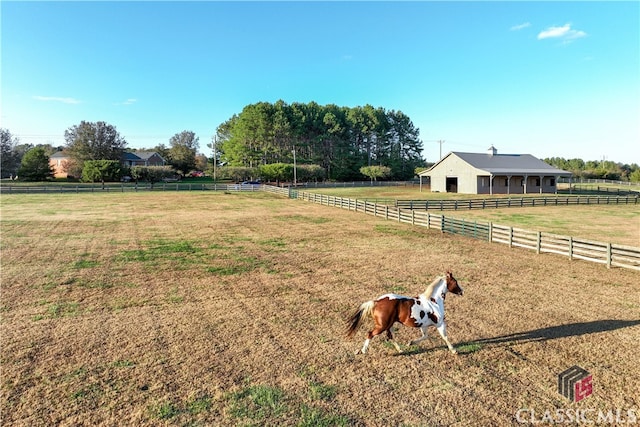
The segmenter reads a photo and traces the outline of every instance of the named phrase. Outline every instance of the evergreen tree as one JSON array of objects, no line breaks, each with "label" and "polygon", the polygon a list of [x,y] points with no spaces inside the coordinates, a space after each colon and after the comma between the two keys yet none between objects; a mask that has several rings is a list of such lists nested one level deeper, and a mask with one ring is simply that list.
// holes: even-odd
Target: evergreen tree
[{"label": "evergreen tree", "polygon": [[44,181],[53,178],[53,171],[49,163],[49,158],[46,154],[44,147],[35,147],[27,152],[22,159],[21,165],[18,171],[18,175],[21,180],[30,181]]}]

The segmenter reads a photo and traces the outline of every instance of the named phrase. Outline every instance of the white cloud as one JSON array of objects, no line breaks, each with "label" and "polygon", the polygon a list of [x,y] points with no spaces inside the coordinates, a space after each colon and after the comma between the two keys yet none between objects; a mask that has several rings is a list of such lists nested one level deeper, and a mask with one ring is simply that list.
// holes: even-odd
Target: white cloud
[{"label": "white cloud", "polygon": [[59,102],[67,104],[79,104],[83,101],[78,100],[74,98],[64,97],[57,97],[37,96],[33,96],[32,98],[36,100],[48,102],[52,101],[55,102]]},{"label": "white cloud", "polygon": [[124,101],[120,102],[114,102],[113,105],[116,106],[124,106],[131,105],[137,102],[137,99],[135,98],[129,98]]},{"label": "white cloud", "polygon": [[513,31],[518,31],[531,26],[532,25],[528,22],[524,22],[526,23],[519,24],[511,27],[510,30]]},{"label": "white cloud", "polygon": [[561,39],[565,41],[569,41],[584,37],[588,34],[583,31],[579,30],[575,30],[571,28],[571,24],[569,22],[563,26],[559,27],[554,26],[550,27],[545,30],[540,32],[537,37],[539,41],[540,40],[550,38],[557,38]]}]

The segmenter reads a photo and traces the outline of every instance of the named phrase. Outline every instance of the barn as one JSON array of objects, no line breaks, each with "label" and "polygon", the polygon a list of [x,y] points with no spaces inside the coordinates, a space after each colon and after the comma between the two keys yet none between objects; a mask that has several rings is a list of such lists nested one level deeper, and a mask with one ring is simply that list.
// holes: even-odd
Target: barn
[{"label": "barn", "polygon": [[571,173],[551,166],[539,159],[529,154],[498,154],[497,149],[491,146],[486,153],[451,152],[430,168],[419,174],[421,189],[424,178],[430,178],[431,192],[442,192],[476,194],[516,194],[539,193],[556,193],[558,178],[563,177],[571,177]]}]

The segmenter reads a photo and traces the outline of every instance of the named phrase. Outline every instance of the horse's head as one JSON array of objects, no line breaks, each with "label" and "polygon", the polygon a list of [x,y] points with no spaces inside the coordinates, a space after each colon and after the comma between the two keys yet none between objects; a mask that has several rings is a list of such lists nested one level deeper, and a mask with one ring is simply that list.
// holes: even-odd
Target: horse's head
[{"label": "horse's head", "polygon": [[446,274],[445,278],[448,292],[452,292],[453,293],[461,296],[463,295],[463,291],[462,287],[458,284],[457,280],[453,277],[453,275],[451,271],[447,271]]}]

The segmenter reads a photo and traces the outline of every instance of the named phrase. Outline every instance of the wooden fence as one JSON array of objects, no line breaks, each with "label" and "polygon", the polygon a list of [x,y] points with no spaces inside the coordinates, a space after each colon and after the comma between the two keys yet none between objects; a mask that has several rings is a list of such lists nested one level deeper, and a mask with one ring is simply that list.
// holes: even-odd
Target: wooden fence
[{"label": "wooden fence", "polygon": [[133,192],[156,191],[203,191],[208,190],[234,192],[241,191],[260,191],[262,186],[257,184],[218,184],[210,183],[206,184],[194,183],[157,183],[152,186],[149,184],[108,184],[104,186],[97,184],[59,185],[27,186],[20,185],[18,186],[4,185],[0,186],[0,194],[47,193],[80,193],[103,192]]},{"label": "wooden fence", "polygon": [[[403,223],[439,230],[443,233],[456,234],[487,241],[536,251],[536,253],[552,253],[567,256],[571,259],[577,259],[604,264],[609,268],[613,266],[632,269],[640,271],[640,248],[592,241],[537,231],[532,231],[485,222],[472,221],[450,217],[440,214],[434,214],[425,210],[405,209],[394,206],[378,204],[360,200],[280,188],[267,186],[263,186],[263,190],[280,194],[292,198],[363,213]],[[586,204],[587,198],[581,198],[585,202],[579,204]],[[458,201],[463,204],[467,201]]]},{"label": "wooden fence", "polygon": [[640,204],[639,195],[613,196],[578,196],[520,197],[482,198],[477,199],[459,200],[395,200],[395,207],[403,209],[444,210],[460,210],[517,207],[556,206],[568,205],[631,204]]},{"label": "wooden fence", "polygon": [[640,190],[636,187],[625,188],[615,187],[595,186],[580,184],[576,184],[565,190],[557,190],[560,192],[567,193],[565,192],[574,193],[578,192],[582,193],[603,194],[629,195],[633,195],[637,196],[640,195]]}]

